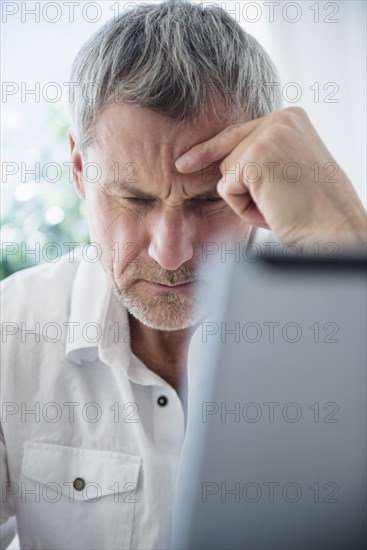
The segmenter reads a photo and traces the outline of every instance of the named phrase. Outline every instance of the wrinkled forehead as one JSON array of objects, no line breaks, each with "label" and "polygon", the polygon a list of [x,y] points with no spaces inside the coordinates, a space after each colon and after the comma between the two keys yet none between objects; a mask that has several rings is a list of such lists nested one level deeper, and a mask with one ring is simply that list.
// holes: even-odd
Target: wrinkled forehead
[{"label": "wrinkled forehead", "polygon": [[[157,158],[165,159],[173,164],[176,159],[190,148],[213,137],[226,127],[239,121],[237,120],[227,120],[219,122],[208,109],[208,116],[204,116],[201,122],[186,121],[178,123],[143,107],[134,105],[114,103],[107,106],[99,117],[95,126],[95,148],[102,157],[109,161],[134,161],[144,163],[148,165],[154,164]],[[244,114],[243,121],[247,120]]]}]

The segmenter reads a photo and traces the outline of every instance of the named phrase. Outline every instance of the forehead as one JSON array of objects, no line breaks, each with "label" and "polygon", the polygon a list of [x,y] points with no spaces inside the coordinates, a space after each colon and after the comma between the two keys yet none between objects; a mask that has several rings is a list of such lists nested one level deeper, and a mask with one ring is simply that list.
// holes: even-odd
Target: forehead
[{"label": "forehead", "polygon": [[95,126],[95,132],[96,138],[95,147],[100,155],[107,160],[135,161],[147,166],[157,163],[158,158],[173,165],[176,159],[192,147],[213,137],[229,125],[248,120],[244,114],[241,120],[228,119],[219,123],[208,108],[208,117],[201,122],[176,122],[138,105],[112,103],[105,108],[99,117]]}]

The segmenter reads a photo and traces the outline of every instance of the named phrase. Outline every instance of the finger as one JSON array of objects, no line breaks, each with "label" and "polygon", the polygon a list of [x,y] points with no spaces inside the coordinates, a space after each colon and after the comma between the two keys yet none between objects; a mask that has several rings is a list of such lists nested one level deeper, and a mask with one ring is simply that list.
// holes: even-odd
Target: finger
[{"label": "finger", "polygon": [[235,213],[240,217],[249,225],[260,227],[265,229],[270,230],[270,226],[266,221],[263,215],[257,206],[252,199],[248,200],[244,200],[244,196],[234,195],[227,194],[223,197]]},{"label": "finger", "polygon": [[189,173],[201,170],[210,164],[222,159],[228,155],[237,145],[254,131],[262,122],[264,117],[263,117],[244,123],[233,125],[226,128],[221,132],[212,138],[206,141],[196,145],[189,150],[183,155],[177,159],[175,163],[177,170],[183,173]]},{"label": "finger", "polygon": [[217,184],[217,191],[237,215],[241,217],[247,224],[263,228],[270,230],[270,227],[258,206],[254,200],[245,181],[233,173],[226,173]]}]

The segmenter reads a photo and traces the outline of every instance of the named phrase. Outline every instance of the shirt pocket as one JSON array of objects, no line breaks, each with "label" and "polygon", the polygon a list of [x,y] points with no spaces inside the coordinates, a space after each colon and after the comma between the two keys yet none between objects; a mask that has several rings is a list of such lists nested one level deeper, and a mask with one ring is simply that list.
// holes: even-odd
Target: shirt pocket
[{"label": "shirt pocket", "polygon": [[18,531],[22,548],[41,549],[130,549],[135,509],[138,500],[137,496],[141,457],[120,452],[74,448],[60,445],[35,442],[25,442],[22,462],[17,515],[18,519]]}]

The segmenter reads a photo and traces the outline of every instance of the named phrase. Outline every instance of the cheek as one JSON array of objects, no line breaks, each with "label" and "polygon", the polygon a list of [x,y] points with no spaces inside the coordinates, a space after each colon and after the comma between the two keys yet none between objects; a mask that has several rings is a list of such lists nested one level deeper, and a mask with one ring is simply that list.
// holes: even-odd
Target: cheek
[{"label": "cheek", "polygon": [[126,266],[138,256],[144,245],[144,229],[143,224],[138,223],[136,219],[122,210],[122,208],[102,197],[98,197],[92,196],[87,204],[87,208],[90,233],[90,240],[98,244],[102,254],[101,259],[103,266],[110,274],[114,273],[117,277],[126,267]]},{"label": "cheek", "polygon": [[138,234],[136,221],[130,215],[123,211],[120,205],[109,199],[102,196],[93,196],[90,201],[88,207],[88,215],[91,234],[97,238],[106,246],[110,246],[116,243],[125,243],[136,240]]}]

